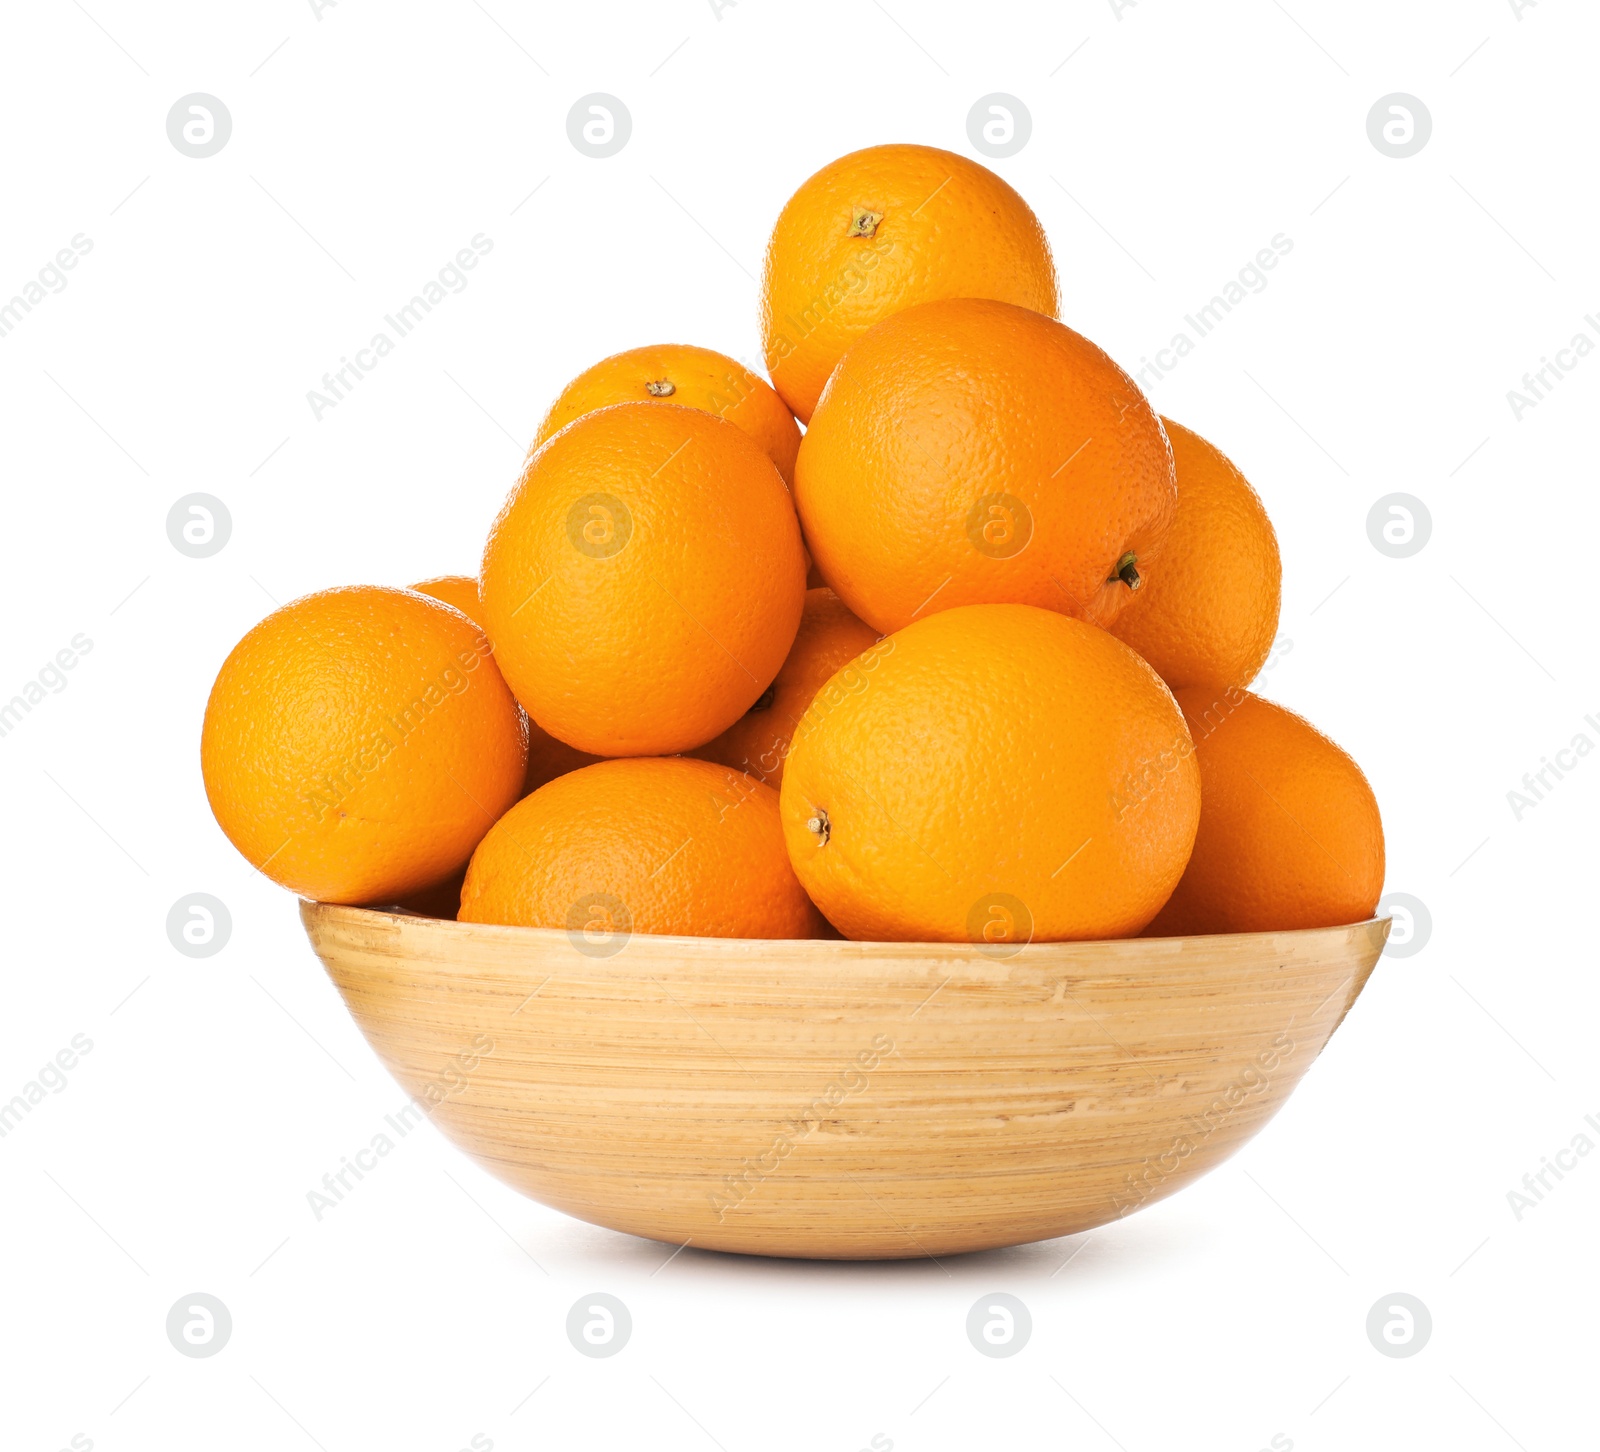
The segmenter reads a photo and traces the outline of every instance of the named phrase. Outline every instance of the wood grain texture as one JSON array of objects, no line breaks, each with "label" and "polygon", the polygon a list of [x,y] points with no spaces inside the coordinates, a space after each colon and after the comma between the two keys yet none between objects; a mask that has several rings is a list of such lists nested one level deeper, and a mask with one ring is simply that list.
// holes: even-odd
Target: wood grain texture
[{"label": "wood grain texture", "polygon": [[313,946],[377,1055],[452,1141],[523,1193],[581,1219],[673,1244],[797,1258],[909,1258],[1010,1245],[1090,1229],[1170,1194],[1234,1152],[1280,1107],[1363,989],[1387,938],[1389,921],[1275,934],[1030,945],[1001,958],[966,945],[693,939],[634,934],[612,957],[590,956],[562,931],[472,924],[304,902],[300,911]]}]

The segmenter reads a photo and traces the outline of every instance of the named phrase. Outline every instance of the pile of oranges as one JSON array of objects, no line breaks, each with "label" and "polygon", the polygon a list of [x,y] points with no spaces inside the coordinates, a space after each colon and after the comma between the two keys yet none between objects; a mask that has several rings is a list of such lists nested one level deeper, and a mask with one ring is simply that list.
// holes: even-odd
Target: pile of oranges
[{"label": "pile of oranges", "polygon": [[268,877],[307,897],[579,932],[942,941],[981,944],[1322,927],[1370,917],[1383,885],[1383,836],[1374,795],[1356,763],[1303,719],[1247,691],[1274,646],[1281,592],[1278,545],[1260,498],[1208,440],[1156,414],[1132,380],[1097,346],[1059,321],[1056,269],[1037,217],[1005,181],[972,161],[933,148],[893,144],[844,156],[803,183],[776,220],[762,284],[762,333],[771,384],[727,356],[686,344],[639,348],[594,364],[556,398],[487,540],[477,576],[327,590],[290,603],[252,629],[222,664],[205,713],[201,760],[210,805],[229,840]]}]

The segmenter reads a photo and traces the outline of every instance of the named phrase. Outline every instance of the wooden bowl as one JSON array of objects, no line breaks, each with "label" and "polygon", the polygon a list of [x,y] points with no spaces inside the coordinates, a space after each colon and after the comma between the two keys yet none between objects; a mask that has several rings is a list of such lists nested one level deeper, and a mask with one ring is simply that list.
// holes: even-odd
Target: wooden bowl
[{"label": "wooden bowl", "polygon": [[521,1192],[580,1219],[673,1244],[793,1258],[904,1258],[1000,1247],[1087,1230],[1170,1194],[1236,1151],[1283,1103],[1360,993],[1382,950],[1390,922],[1267,934],[1027,945],[1002,958],[972,945],[699,939],[641,935],[599,946],[562,931],[481,925],[305,902],[300,911],[313,946],[366,1037],[394,1076],[453,1142]]}]

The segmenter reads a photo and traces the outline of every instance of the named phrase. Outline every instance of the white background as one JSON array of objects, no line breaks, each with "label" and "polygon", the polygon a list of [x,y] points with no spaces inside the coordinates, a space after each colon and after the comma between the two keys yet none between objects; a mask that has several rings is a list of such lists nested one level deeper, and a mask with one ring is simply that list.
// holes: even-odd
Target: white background
[{"label": "white background", "polygon": [[[5,445],[2,700],[82,631],[93,649],[0,743],[9,916],[0,1031],[0,1099],[82,1032],[94,1049],[1,1143],[0,1440],[8,1447],[457,1450],[477,1435],[498,1447],[928,1449],[1002,1445],[1143,1449],[1560,1448],[1593,1443],[1596,1153],[1517,1220],[1506,1195],[1600,1115],[1592,913],[1597,755],[1516,820],[1506,793],[1600,714],[1592,613],[1596,354],[1517,421],[1505,394],[1599,312],[1593,87],[1600,18],[1577,2],[1320,0],[956,5],[679,0],[554,8],[513,0],[230,4],[51,0],[6,11],[0,297],[18,290],[80,232],[94,249],[0,344]],[[209,818],[196,760],[203,699],[226,650],[272,605],[324,586],[474,570],[483,533],[553,392],[585,364],[627,345],[692,340],[759,363],[755,280],[767,230],[787,194],[835,154],[893,139],[971,150],[966,113],[990,91],[1021,97],[1034,121],[1029,145],[995,165],[1038,209],[1062,270],[1064,318],[1133,369],[1280,231],[1293,252],[1153,393],[1156,405],[1229,451],[1267,500],[1284,552],[1286,654],[1261,685],[1350,748],[1373,779],[1389,833],[1389,887],[1427,903],[1433,936],[1415,956],[1389,959],[1288,1108],[1239,1157],[1178,1197],[1088,1236],[947,1262],[864,1266],[763,1262],[665,1248],[566,1220],[502,1188],[427,1128],[317,1223],[306,1195],[404,1099],[358,1035],[303,938],[292,899],[249,871]],[[479,232],[494,248],[448,301],[319,422],[305,395]],[[634,1339],[612,1360],[585,1360],[563,1332],[574,1299],[603,1289],[631,1307]],[[974,1299],[1003,1289],[1030,1306],[1033,1340],[1009,1360],[978,1356],[963,1329]],[[214,1359],[182,1358],[165,1338],[167,1308],[197,1289],[226,1302],[235,1330]],[[163,926],[171,904],[199,890],[229,905],[233,937],[213,959],[180,957]],[[1368,1307],[1395,1290],[1421,1297],[1435,1326],[1420,1355],[1390,1360],[1366,1339]],[[191,560],[167,542],[167,510],[193,490],[225,500],[234,535],[217,556]],[[628,146],[596,161],[568,142],[567,110],[595,90],[622,98],[634,119]],[[180,155],[164,129],[173,102],[201,90],[227,103],[234,134],[210,159]],[[1435,128],[1420,154],[1395,161],[1368,141],[1368,109],[1396,90],[1422,98]],[[1368,509],[1396,490],[1424,500],[1434,531],[1420,554],[1391,560],[1368,542]]]}]

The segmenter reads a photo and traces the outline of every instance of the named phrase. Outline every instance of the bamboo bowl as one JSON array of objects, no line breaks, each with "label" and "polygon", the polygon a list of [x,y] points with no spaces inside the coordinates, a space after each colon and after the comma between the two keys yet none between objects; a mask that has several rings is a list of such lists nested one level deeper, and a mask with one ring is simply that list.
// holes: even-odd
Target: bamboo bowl
[{"label": "bamboo bowl", "polygon": [[562,931],[490,926],[306,902],[300,912],[312,944],[363,1033],[392,1074],[453,1142],[523,1194],[586,1221],[677,1245],[793,1258],[906,1258],[1000,1247],[1079,1232],[1118,1218],[1177,1190],[1240,1148],[1283,1104],[1364,987],[1388,937],[1388,919],[1329,929],[1248,935],[1027,945],[1002,958],[968,945],[700,939],[635,935],[609,956]]}]

